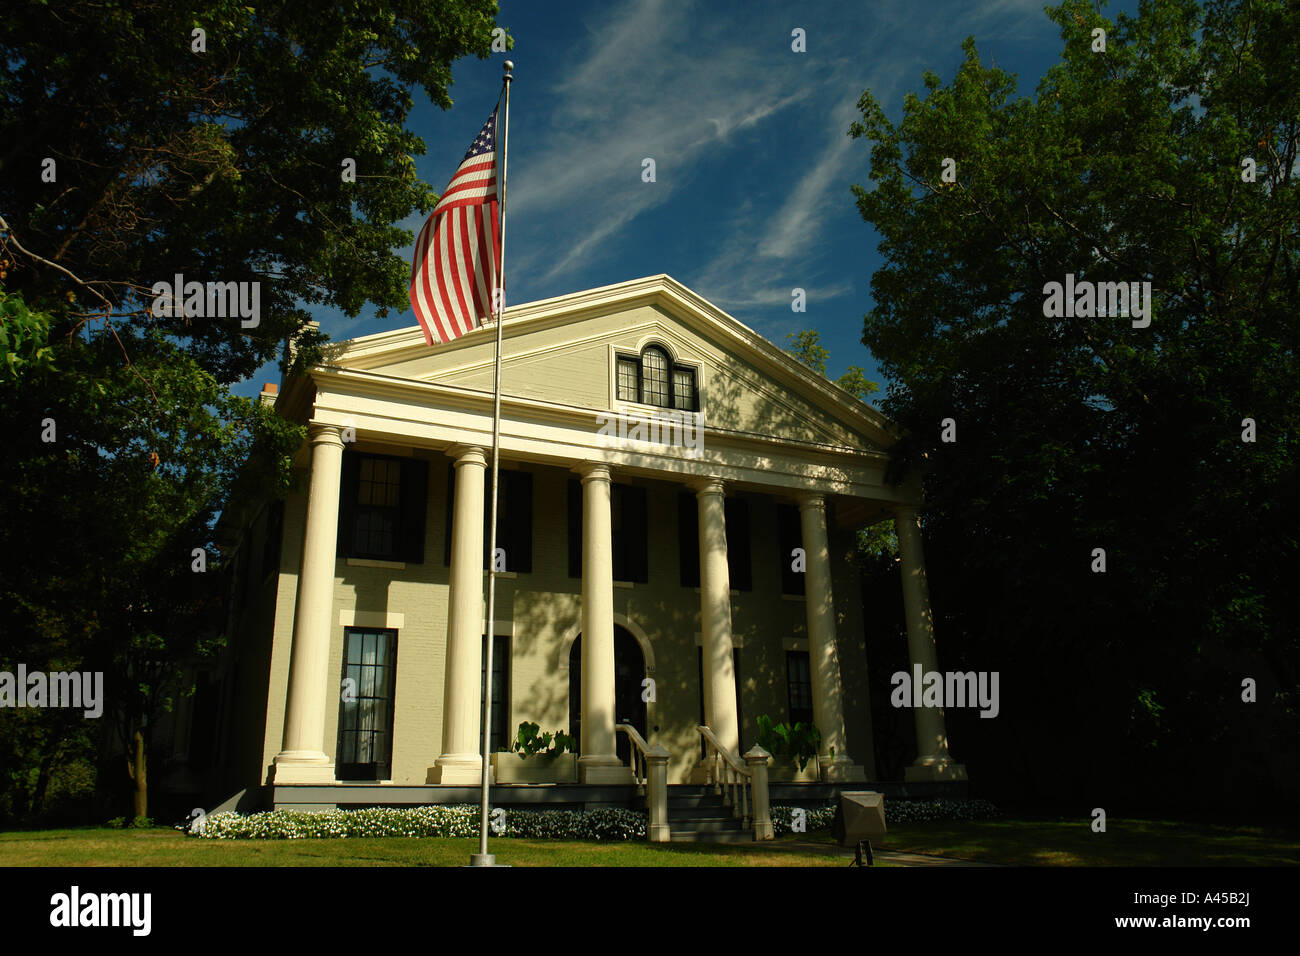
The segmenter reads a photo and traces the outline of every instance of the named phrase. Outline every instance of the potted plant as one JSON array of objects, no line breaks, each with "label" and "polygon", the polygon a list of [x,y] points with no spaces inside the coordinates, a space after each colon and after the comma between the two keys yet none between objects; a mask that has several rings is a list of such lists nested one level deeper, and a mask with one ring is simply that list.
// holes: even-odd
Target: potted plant
[{"label": "potted plant", "polygon": [[821,779],[818,755],[822,737],[819,730],[810,723],[797,722],[792,726],[788,724],[774,724],[767,715],[757,717],[758,733],[758,745],[773,755],[773,764],[769,772],[769,780],[775,782],[817,783]]},{"label": "potted plant", "polygon": [[568,783],[577,781],[577,739],[561,731],[541,733],[538,723],[523,721],[519,727],[511,750],[498,752],[491,756],[494,778],[497,783]]}]

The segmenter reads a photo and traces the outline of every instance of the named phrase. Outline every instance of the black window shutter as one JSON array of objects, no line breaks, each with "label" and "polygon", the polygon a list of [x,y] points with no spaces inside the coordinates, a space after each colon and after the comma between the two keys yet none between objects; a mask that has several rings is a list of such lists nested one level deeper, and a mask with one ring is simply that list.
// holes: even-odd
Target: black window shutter
[{"label": "black window shutter", "polygon": [[[514,570],[507,542],[503,530],[508,527],[509,501],[508,474],[501,469],[498,473],[498,511],[497,546],[506,549],[506,570]],[[491,530],[491,510],[492,480],[490,472],[485,469],[484,487],[482,537],[483,543],[483,570],[489,569],[492,558],[493,546]]]},{"label": "black window shutter", "polygon": [[399,560],[410,563],[423,564],[427,519],[428,477],[428,461],[420,459],[402,459],[400,467],[400,501],[401,519]]},{"label": "black window shutter", "polygon": [[503,538],[507,543],[507,559],[509,570],[521,573],[532,573],[532,474],[528,472],[507,472],[509,479],[509,500],[511,504],[510,523]]},{"label": "black window shutter", "polygon": [[678,498],[678,526],[680,582],[681,586],[693,588],[700,586],[699,540],[698,531],[698,515],[696,497],[687,493],[679,493]]},{"label": "black window shutter", "polygon": [[580,482],[576,479],[570,479],[567,488],[568,514],[568,542],[569,576],[573,578],[582,578],[582,490]]},{"label": "black window shutter", "polygon": [[646,489],[642,487],[623,486],[623,498],[624,570],[625,580],[642,583],[648,582],[648,534]]},{"label": "black window shutter", "polygon": [[351,556],[355,541],[356,508],[359,484],[360,456],[354,453],[345,451],[342,457],[342,463],[339,494],[339,507],[337,556],[342,557]]},{"label": "black window shutter", "polygon": [[[504,572],[531,571],[531,555],[526,555],[516,527],[521,521],[521,513],[524,505],[521,499],[525,492],[525,485],[520,478],[528,478],[527,491],[531,492],[531,474],[501,469],[498,473],[498,504],[496,547],[505,550]],[[491,475],[486,474],[483,528],[484,552],[484,570],[489,569],[492,551],[491,516]],[[529,526],[526,547],[531,550],[531,528]]]},{"label": "black window shutter", "polygon": [[630,580],[627,576],[627,544],[629,536],[623,523],[625,487],[617,484],[610,485],[611,533],[611,559],[613,579],[619,581]]},{"label": "black window shutter", "polygon": [[805,591],[805,574],[792,570],[791,566],[794,560],[793,550],[802,546],[800,516],[796,506],[782,504],[777,506],[778,512],[780,559],[782,572],[782,594],[803,595]]},{"label": "black window shutter", "polygon": [[444,566],[450,566],[452,535],[453,508],[455,484],[455,468],[454,464],[449,463],[447,471],[447,478],[445,500]]},{"label": "black window shutter", "polygon": [[752,576],[748,503],[744,499],[729,498],[724,501],[729,575],[731,588],[740,591],[752,591]]}]

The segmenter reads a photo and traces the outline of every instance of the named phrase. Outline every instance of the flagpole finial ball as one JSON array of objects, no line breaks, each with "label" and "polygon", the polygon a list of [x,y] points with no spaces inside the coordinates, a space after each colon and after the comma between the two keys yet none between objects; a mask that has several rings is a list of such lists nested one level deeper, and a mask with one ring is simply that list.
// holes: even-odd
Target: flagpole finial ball
[{"label": "flagpole finial ball", "polygon": [[503,64],[503,69],[505,74],[509,75],[512,71],[514,67],[514,63],[510,60],[506,60]]}]

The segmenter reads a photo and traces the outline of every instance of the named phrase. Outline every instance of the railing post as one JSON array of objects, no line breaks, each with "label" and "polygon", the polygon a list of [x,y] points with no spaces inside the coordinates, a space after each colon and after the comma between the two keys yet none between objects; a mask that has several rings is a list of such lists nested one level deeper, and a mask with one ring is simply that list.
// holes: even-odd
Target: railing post
[{"label": "railing post", "polygon": [[752,781],[753,822],[755,840],[767,840],[774,839],[774,831],[770,813],[768,785],[768,761],[771,755],[761,747],[756,745],[744,755],[749,767]]},{"label": "railing post", "polygon": [[671,838],[670,826],[668,822],[667,765],[670,755],[669,751],[657,744],[648,749],[645,754],[647,789],[648,820],[647,835],[649,842],[669,842]]}]

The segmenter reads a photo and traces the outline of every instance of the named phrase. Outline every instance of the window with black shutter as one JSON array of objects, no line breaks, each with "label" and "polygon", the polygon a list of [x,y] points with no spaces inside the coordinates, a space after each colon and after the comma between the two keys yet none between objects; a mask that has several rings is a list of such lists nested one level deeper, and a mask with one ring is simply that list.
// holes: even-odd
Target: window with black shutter
[{"label": "window with black shutter", "polygon": [[[724,515],[730,588],[739,591],[752,591],[752,574],[748,501],[736,498],[727,498],[724,504]],[[678,497],[678,529],[680,582],[682,587],[700,588],[700,565],[698,519],[698,501],[694,495],[682,492]]]},{"label": "window with black shutter", "polygon": [[[640,487],[615,484],[611,485],[611,539],[614,580],[644,583],[648,582],[648,530],[646,489]],[[582,488],[580,480],[572,479],[568,482],[568,511],[569,577],[580,578],[582,573]]]},{"label": "window with black shutter", "polygon": [[752,591],[752,576],[749,515],[748,501],[738,498],[726,498],[724,507],[730,588],[743,592]]},{"label": "window with black shutter", "polygon": [[[504,571],[515,573],[532,573],[533,476],[530,472],[503,470],[499,470],[497,547],[505,551]],[[454,510],[455,484],[455,465],[449,465],[447,484],[444,553],[444,564],[450,566]],[[491,478],[488,474],[486,480],[483,514],[484,569],[488,568],[492,551],[491,536]]]},{"label": "window with black shutter", "polygon": [[795,560],[794,550],[802,547],[802,535],[800,515],[797,506],[780,503],[777,507],[780,554],[779,558],[782,571],[782,593],[789,595],[805,595],[805,574],[791,568]]},{"label": "window with black shutter", "polygon": [[803,651],[786,651],[786,660],[788,703],[791,726],[799,722],[812,725],[813,720],[812,690],[809,652]]},{"label": "window with black shutter", "polygon": [[698,506],[696,497],[689,493],[683,492],[678,495],[678,526],[680,583],[682,587],[696,588],[700,587],[700,560],[698,530]]},{"label": "window with black shutter", "polygon": [[344,557],[422,563],[424,559],[424,542],[426,526],[428,464],[425,460],[360,454],[345,451],[342,464],[338,542],[338,555]]}]

